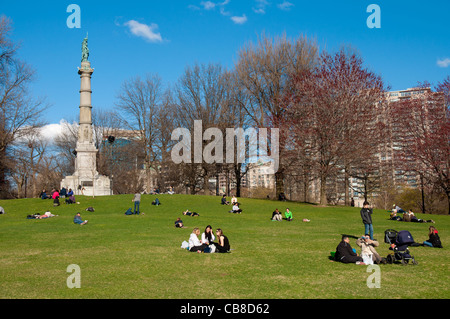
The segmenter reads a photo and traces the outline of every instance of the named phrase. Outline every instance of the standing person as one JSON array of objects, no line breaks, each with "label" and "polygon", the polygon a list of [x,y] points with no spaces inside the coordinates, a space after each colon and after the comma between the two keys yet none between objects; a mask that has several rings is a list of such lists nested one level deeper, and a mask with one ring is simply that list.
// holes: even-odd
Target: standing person
[{"label": "standing person", "polygon": [[212,228],[209,224],[208,226],[206,226],[205,230],[201,237],[201,242],[202,244],[211,245],[215,239],[215,237],[213,233]]},{"label": "standing person", "polygon": [[230,246],[228,238],[224,235],[222,230],[219,227],[216,231],[216,235],[218,239],[218,243],[216,245],[215,243],[217,253],[225,253],[230,251]]},{"label": "standing person", "polygon": [[140,213],[139,206],[140,208],[141,194],[139,192],[135,194],[133,200],[132,200],[134,203],[134,214],[138,214]]},{"label": "standing person", "polygon": [[363,223],[365,227],[365,234],[370,234],[370,239],[374,240],[373,239],[373,230],[372,217],[373,209],[371,208],[369,208],[369,204],[366,200],[363,204],[363,207],[360,212]]},{"label": "standing person", "polygon": [[200,231],[197,227],[193,229],[193,231],[190,236],[189,241],[189,251],[193,252],[197,252],[199,253],[203,252],[208,245],[204,244],[202,244],[198,238],[199,234],[200,236]]},{"label": "standing person", "polygon": [[75,224],[84,225],[88,223],[88,220],[83,221],[81,217],[81,215],[79,211],[75,216],[74,218],[74,222]]},{"label": "standing person", "polygon": [[293,220],[293,216],[291,210],[290,212],[289,208],[287,208],[285,213],[285,217],[287,221],[291,221]]},{"label": "standing person", "polygon": [[430,247],[443,248],[443,247],[440,240],[437,229],[433,226],[430,226],[429,229],[429,238],[428,240],[423,242],[423,244]]},{"label": "standing person", "polygon": [[344,235],[342,238],[341,242],[337,245],[335,256],[335,260],[344,263],[355,263],[364,265],[363,260],[358,254],[354,252],[349,242],[349,237]]}]

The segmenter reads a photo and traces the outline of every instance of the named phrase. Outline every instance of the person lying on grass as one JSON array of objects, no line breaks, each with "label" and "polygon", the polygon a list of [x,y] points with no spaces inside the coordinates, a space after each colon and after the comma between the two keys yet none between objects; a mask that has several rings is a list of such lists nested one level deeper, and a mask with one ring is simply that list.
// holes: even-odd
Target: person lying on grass
[{"label": "person lying on grass", "polygon": [[80,225],[84,225],[88,223],[88,220],[83,221],[81,217],[81,213],[79,212],[75,215],[74,219],[74,223]]},{"label": "person lying on grass", "polygon": [[189,210],[185,210],[187,211],[183,212],[183,215],[190,216],[192,217],[199,216],[199,214],[195,212],[190,212]]}]

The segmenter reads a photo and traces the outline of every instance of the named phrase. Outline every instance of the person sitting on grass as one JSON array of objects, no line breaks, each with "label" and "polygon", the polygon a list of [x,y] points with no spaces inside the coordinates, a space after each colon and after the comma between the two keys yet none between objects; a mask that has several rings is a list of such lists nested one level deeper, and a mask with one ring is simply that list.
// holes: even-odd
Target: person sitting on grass
[{"label": "person sitting on grass", "polygon": [[183,222],[180,218],[176,218],[178,219],[175,221],[175,227],[178,228],[185,228],[184,224],[183,226]]},{"label": "person sitting on grass", "polygon": [[354,252],[349,242],[350,242],[349,237],[345,235],[344,234],[341,241],[338,245],[336,249],[335,256],[335,260],[344,263],[354,263],[362,265],[364,265],[363,260],[358,254]]},{"label": "person sitting on grass", "polygon": [[201,239],[201,243],[204,244],[208,245],[212,244],[215,239],[215,237],[213,233],[212,228],[209,224],[205,229],[204,233],[202,233]]},{"label": "person sitting on grass", "polygon": [[230,251],[230,246],[228,238],[223,233],[222,229],[218,228],[216,231],[216,235],[218,239],[218,243],[216,243],[214,244],[216,248],[216,253],[226,253]]},{"label": "person sitting on grass", "polygon": [[403,220],[402,217],[398,216],[397,214],[397,210],[394,209],[390,214],[390,220],[401,221]]},{"label": "person sitting on grass", "polygon": [[240,214],[242,211],[243,210],[239,208],[239,204],[236,202],[235,202],[232,208],[232,212],[235,213],[236,213]]},{"label": "person sitting on grass", "polygon": [[285,214],[285,218],[287,221],[291,221],[293,220],[293,216],[291,210],[290,212],[289,208],[287,208]]},{"label": "person sitting on grass", "polygon": [[190,212],[189,210],[185,210],[187,211],[183,212],[183,215],[194,217],[199,216],[199,214],[195,212]]},{"label": "person sitting on grass", "polygon": [[274,209],[276,210],[273,212],[271,220],[274,221],[280,221],[282,220],[282,216],[281,211],[280,213],[278,209]]},{"label": "person sitting on grass", "polygon": [[443,248],[443,247],[440,240],[437,229],[433,226],[430,226],[429,229],[429,238],[428,240],[423,242],[423,245],[426,246],[439,248]]},{"label": "person sitting on grass", "polygon": [[226,199],[226,195],[223,195],[222,199],[221,200],[221,204],[224,205],[229,205],[230,204]]},{"label": "person sitting on grass", "polygon": [[81,213],[79,212],[75,215],[74,219],[74,223],[80,225],[84,225],[88,223],[88,220],[83,221],[81,217]]},{"label": "person sitting on grass", "polygon": [[74,194],[72,193],[73,194],[69,196],[65,199],[65,203],[68,204],[74,204],[76,202]]},{"label": "person sitting on grass", "polygon": [[200,236],[200,231],[197,227],[193,229],[193,231],[190,236],[189,241],[189,251],[192,252],[196,252],[200,253],[204,251],[208,246],[209,245],[203,244],[202,244],[198,238],[199,234]]},{"label": "person sitting on grass", "polygon": [[377,264],[381,263],[385,263],[385,261],[377,252],[375,248],[379,246],[379,245],[378,241],[370,239],[370,234],[366,234],[366,235],[361,237],[357,239],[356,243],[360,248],[361,246],[361,255],[362,257],[366,254],[367,258],[371,259],[373,263]]}]

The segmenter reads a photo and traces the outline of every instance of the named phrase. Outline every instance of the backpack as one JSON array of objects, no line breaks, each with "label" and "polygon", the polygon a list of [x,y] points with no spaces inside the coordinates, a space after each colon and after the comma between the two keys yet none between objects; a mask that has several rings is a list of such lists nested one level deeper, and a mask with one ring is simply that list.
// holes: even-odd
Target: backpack
[{"label": "backpack", "polygon": [[88,207],[86,210],[86,211],[93,212],[94,212],[94,208],[92,207]]},{"label": "backpack", "polygon": [[132,215],[133,213],[131,208],[129,208],[125,213],[125,215]]}]

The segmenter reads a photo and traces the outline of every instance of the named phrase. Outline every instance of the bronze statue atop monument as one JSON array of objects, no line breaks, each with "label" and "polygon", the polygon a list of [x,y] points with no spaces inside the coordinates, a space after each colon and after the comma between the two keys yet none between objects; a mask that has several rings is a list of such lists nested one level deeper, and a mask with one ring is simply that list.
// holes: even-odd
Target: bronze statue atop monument
[{"label": "bronze statue atop monument", "polygon": [[87,34],[82,43],[82,57],[81,62],[87,62],[89,58],[88,40],[88,34]]}]

